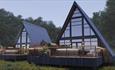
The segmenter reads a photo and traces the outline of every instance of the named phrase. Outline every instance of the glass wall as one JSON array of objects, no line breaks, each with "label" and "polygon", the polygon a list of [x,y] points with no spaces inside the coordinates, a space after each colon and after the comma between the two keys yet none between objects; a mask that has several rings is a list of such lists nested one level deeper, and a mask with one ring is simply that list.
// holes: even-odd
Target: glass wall
[{"label": "glass wall", "polygon": [[95,35],[95,34],[87,22],[78,9],[77,8],[74,12],[73,16],[72,17],[65,30],[59,42],[60,44],[61,45],[68,46],[76,48],[80,46],[81,46],[82,42],[84,42],[85,46],[98,46],[98,42],[96,41],[98,41]]},{"label": "glass wall", "polygon": [[24,47],[29,47],[30,45],[30,40],[28,34],[24,28],[22,32],[23,33],[21,33],[16,45],[17,48]]}]

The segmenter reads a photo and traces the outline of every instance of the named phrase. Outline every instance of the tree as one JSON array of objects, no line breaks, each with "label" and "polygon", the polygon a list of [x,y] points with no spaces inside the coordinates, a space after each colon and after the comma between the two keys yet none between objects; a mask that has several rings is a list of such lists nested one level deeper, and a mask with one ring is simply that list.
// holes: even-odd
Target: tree
[{"label": "tree", "polygon": [[104,11],[96,12],[95,12],[93,16],[93,20],[97,26],[98,27],[100,27],[98,28],[102,31],[101,32],[109,43],[114,49],[115,43],[115,30],[114,32],[115,28],[115,0],[107,0],[106,7]]},{"label": "tree", "polygon": [[23,19],[20,19],[14,16],[13,13],[3,10],[5,9],[0,9],[0,41],[3,46],[10,46],[14,45],[15,38],[17,34],[18,30],[19,29],[22,22],[20,21]]}]

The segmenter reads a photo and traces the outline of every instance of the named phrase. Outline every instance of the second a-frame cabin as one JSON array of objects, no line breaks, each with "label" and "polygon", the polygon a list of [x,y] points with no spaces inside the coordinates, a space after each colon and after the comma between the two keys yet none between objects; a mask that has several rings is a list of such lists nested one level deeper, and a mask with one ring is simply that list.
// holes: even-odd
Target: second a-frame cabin
[{"label": "second a-frame cabin", "polygon": [[51,40],[46,29],[42,27],[28,22],[24,21],[23,24],[23,26],[19,32],[19,34],[17,36],[16,42],[16,46],[17,48],[24,47],[29,47],[27,48],[32,47],[39,47],[43,42],[46,43],[51,43]]},{"label": "second a-frame cabin", "polygon": [[[76,49],[74,48],[78,49],[79,53],[78,51],[78,55],[80,55],[85,54],[82,56],[89,57],[87,56],[91,56],[93,57],[92,55],[99,57],[108,58],[109,63],[113,58],[111,57],[114,57],[114,54],[110,47],[108,43],[102,35],[95,25],[83,10],[76,2],[74,2],[70,11],[67,17],[63,26],[59,35],[58,36],[57,41],[58,45],[68,48],[72,48]],[[101,49],[104,49],[105,52],[101,52],[104,51]],[[99,54],[102,53],[101,55]],[[100,48],[100,52],[99,50]],[[75,51],[74,53],[76,53]]]}]

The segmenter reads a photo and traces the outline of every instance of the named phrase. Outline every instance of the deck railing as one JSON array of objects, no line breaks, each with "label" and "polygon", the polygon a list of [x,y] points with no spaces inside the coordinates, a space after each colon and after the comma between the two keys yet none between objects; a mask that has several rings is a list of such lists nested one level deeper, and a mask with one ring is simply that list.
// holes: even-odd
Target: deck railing
[{"label": "deck railing", "polygon": [[50,50],[51,54],[49,55],[54,56],[77,56],[75,57],[79,56],[84,57],[82,56],[89,57],[96,57],[101,55],[101,49],[97,49],[96,46],[92,46],[92,47],[89,46],[85,46],[85,50],[84,51],[80,50],[80,46],[79,48],[50,48]]}]

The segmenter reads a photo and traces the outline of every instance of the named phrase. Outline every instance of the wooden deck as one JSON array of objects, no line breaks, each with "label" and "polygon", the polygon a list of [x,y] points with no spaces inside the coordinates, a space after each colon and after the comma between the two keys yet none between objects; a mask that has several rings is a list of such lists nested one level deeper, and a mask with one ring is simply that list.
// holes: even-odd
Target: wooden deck
[{"label": "wooden deck", "polygon": [[0,54],[0,59],[3,60],[11,60],[9,61],[14,60],[12,61],[19,60],[26,60],[31,63],[42,65],[48,65],[63,66],[73,66],[77,67],[75,66],[82,67],[97,67],[103,64],[103,58],[98,56],[90,55],[92,54],[88,55],[89,54],[85,55],[78,55],[78,49],[56,49],[58,50],[54,49],[55,50],[48,52],[50,53],[45,54],[41,54],[40,52],[40,55],[37,49],[37,53],[35,49],[34,48],[33,52],[29,52],[29,54],[17,54],[17,51],[6,50],[8,51],[4,52],[6,53]]},{"label": "wooden deck", "polygon": [[75,66],[82,67],[97,67],[101,65],[102,65],[103,62],[101,57],[77,57],[65,56],[67,57],[63,56],[64,57],[60,56],[62,57],[58,56],[46,56],[48,55],[36,56],[28,55],[27,58],[28,62],[36,64],[46,65],[50,65],[63,66],[73,66],[77,67]]}]

